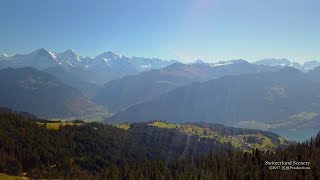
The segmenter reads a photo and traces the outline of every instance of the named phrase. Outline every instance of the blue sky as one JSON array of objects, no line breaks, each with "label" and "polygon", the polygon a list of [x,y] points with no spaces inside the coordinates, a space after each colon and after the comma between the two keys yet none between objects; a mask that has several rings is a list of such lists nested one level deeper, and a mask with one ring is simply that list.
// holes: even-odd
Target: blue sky
[{"label": "blue sky", "polygon": [[159,57],[166,59],[177,59],[187,63],[199,58],[211,62],[222,60],[238,59],[242,58],[251,61],[266,58],[286,58],[300,62],[311,60],[320,60],[320,0],[202,0],[51,0],[0,0],[0,53],[14,54],[19,53],[26,53],[42,47],[55,51],[63,51],[67,49],[73,49],[83,56],[94,56],[105,51],[111,50],[129,56]]}]

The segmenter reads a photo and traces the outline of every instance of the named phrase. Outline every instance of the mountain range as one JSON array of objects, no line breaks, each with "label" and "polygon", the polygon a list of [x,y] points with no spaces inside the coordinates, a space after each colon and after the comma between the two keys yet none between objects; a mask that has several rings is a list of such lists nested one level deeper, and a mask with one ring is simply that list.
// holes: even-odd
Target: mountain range
[{"label": "mountain range", "polygon": [[19,54],[12,56],[4,55],[0,57],[0,106],[7,107],[16,111],[26,111],[43,118],[79,118],[87,120],[88,115],[94,119],[107,119],[103,122],[111,123],[162,120],[177,122],[197,122],[201,121],[225,124],[239,127],[259,129],[272,131],[289,138],[303,137],[307,138],[316,133],[320,126],[319,117],[320,102],[319,98],[320,82],[319,77],[320,73],[319,62],[312,61],[301,64],[284,59],[266,59],[250,63],[242,59],[210,63],[200,60],[188,64],[184,64],[177,61],[167,61],[156,58],[128,57],[109,51],[94,57],[84,57],[71,50],[63,52],[51,52],[42,48],[28,54]]},{"label": "mountain range", "polygon": [[95,93],[96,89],[108,81],[130,75],[137,74],[141,72],[165,67],[171,64],[179,62],[174,60],[168,61],[155,58],[126,57],[110,51],[101,54],[95,57],[82,57],[72,50],[68,50],[64,52],[51,52],[43,48],[42,48],[28,54],[17,54],[13,56],[3,55],[0,58],[0,69],[9,68],[7,67],[15,68],[30,67],[47,72],[57,77],[65,83],[71,86],[76,87],[82,91],[86,96],[91,96]]},{"label": "mountain range", "polygon": [[95,68],[99,68],[107,70],[111,70],[115,73],[121,73],[117,76],[121,76],[125,75],[164,67],[174,63],[179,62],[174,60],[168,61],[155,58],[131,57],[127,57],[116,53],[111,51],[105,52],[95,57],[84,57],[78,54],[74,51],[69,49],[64,52],[51,52],[45,49],[46,48],[42,48],[28,54],[17,54],[13,56],[9,56],[5,54],[0,57],[0,68],[13,67],[11,68],[32,67],[40,70],[44,70],[48,68],[60,66],[66,69],[74,68],[79,67],[96,70]]},{"label": "mountain range", "polygon": [[[147,102],[142,102],[114,115],[106,120],[106,122],[131,122],[138,121],[163,120],[175,122],[195,122],[204,121],[214,123],[218,122],[228,125],[242,125],[242,127],[261,128],[259,125],[264,124],[266,129],[277,130],[278,128],[302,132],[309,127],[309,132],[313,133],[311,129],[319,129],[318,116],[320,105],[320,84],[314,81],[314,75],[319,73],[320,68],[306,74],[292,67],[285,67],[279,71],[273,72],[264,72],[253,74],[247,74],[235,76],[225,76],[221,78],[200,83],[200,82],[177,88],[169,92],[163,94],[159,97]],[[297,124],[304,122],[304,126],[297,126]]]},{"label": "mountain range", "polygon": [[269,66],[252,64],[242,60],[234,60],[230,61],[220,62],[211,64],[198,61],[194,63],[188,64],[177,63],[163,68],[140,73],[136,75],[128,76],[108,82],[104,86],[96,95],[93,99],[96,103],[102,105],[110,112],[115,113],[124,110],[133,105],[154,99],[162,94],[179,87],[184,86],[193,82],[203,82],[208,80],[215,79],[228,75],[236,75],[254,73],[265,71],[274,71],[280,69],[277,67],[273,67]]},{"label": "mountain range", "polygon": [[320,66],[320,62],[319,62],[315,60],[306,62],[302,64],[301,64],[297,62],[292,62],[286,59],[262,59],[264,60],[260,60],[253,63],[256,64],[262,65],[275,66],[282,66],[280,67],[290,66],[298,69],[304,72],[307,72],[314,69],[319,66]]},{"label": "mountain range", "polygon": [[[179,61],[173,60],[168,61],[157,58],[131,57],[124,56],[114,52],[108,51],[94,57],[85,57],[78,54],[73,50],[69,49],[63,52],[51,52],[44,48],[41,48],[28,54],[18,54],[11,56],[4,54],[0,57],[0,69],[10,67],[14,68],[27,67],[32,67],[41,70],[59,66],[69,70],[73,68],[78,68],[80,67],[89,70],[95,70],[100,69],[112,71],[116,77],[122,77],[126,75],[134,74],[145,71],[162,68],[174,63],[179,63]],[[302,63],[303,64],[285,59],[279,59],[272,58],[268,59],[264,59],[253,62],[253,64],[273,66],[289,66],[294,67],[302,71],[308,71],[320,66],[320,62],[315,60]],[[209,63],[214,66],[217,66],[226,62],[227,61],[221,61],[217,63]],[[193,63],[206,63],[205,61],[198,59]]]}]

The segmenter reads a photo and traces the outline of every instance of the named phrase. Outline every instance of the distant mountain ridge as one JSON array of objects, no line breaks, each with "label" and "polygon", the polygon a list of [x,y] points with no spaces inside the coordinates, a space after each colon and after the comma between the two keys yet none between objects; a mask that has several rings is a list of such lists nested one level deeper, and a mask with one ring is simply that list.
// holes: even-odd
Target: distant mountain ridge
[{"label": "distant mountain ridge", "polygon": [[43,48],[42,48],[28,54],[17,54],[13,56],[3,56],[0,60],[0,67],[1,69],[8,68],[8,67],[15,68],[32,67],[40,70],[42,69],[49,68],[55,66],[57,66],[59,63],[53,54]]},{"label": "distant mountain ridge", "polygon": [[[58,66],[69,69],[73,67],[80,67],[88,69],[95,68],[106,68],[108,71],[110,67],[111,68],[118,69],[114,72],[121,73],[120,77],[136,73],[165,67],[174,63],[179,63],[179,61],[173,60],[164,60],[157,58],[133,57],[127,57],[111,51],[108,51],[94,57],[85,57],[78,54],[73,50],[69,49],[63,52],[51,52],[43,48],[37,50],[28,54],[18,54],[11,56],[4,54],[0,57],[0,69],[10,67],[14,68],[27,67],[31,67],[42,70],[45,69]],[[320,62],[315,60],[306,62],[302,64],[285,59],[279,59],[271,58],[269,59],[264,59],[253,62],[253,64],[273,66],[291,66],[303,71],[308,71],[320,66]],[[208,63],[198,58],[194,63],[205,63],[210,64],[213,66],[217,66],[226,62],[232,62],[230,61],[222,61],[215,63]]]},{"label": "distant mountain ridge", "polygon": [[42,48],[28,54],[18,54],[13,56],[3,55],[0,58],[0,69],[10,68],[19,68],[30,67],[44,71],[58,78],[65,83],[82,91],[86,95],[90,97],[94,95],[99,88],[105,83],[111,80],[120,78],[129,75],[134,75],[142,72],[165,67],[174,63],[178,63],[179,62],[174,60],[168,61],[155,58],[131,57],[127,57],[110,51],[103,53],[95,57],[84,57],[69,49],[64,52],[51,52],[43,48]]},{"label": "distant mountain ridge", "polygon": [[[96,56],[97,57],[84,57],[78,54],[74,51],[69,49],[64,52],[51,52],[45,49],[46,48],[42,48],[28,54],[17,54],[13,56],[3,55],[0,58],[0,68],[5,68],[10,67],[15,68],[28,67],[32,67],[37,69],[42,70],[49,68],[58,66],[63,67],[67,69],[74,67],[80,67],[88,69],[95,68],[105,68],[110,71],[110,67],[116,69],[121,73],[125,75],[164,67],[174,63],[179,62],[174,60],[169,61],[156,58],[132,57],[128,57],[109,51]],[[127,69],[128,73],[125,72]]]},{"label": "distant mountain ridge", "polygon": [[[135,75],[141,72],[149,71],[155,69],[160,69],[175,63],[180,63],[179,61],[173,60],[168,61],[157,58],[129,57],[118,54],[114,52],[108,51],[94,57],[85,57],[78,54],[74,51],[70,49],[63,52],[51,52],[43,48],[42,48],[28,54],[18,54],[11,56],[5,54],[0,57],[0,69],[11,67],[13,68],[32,67],[49,73],[57,77],[65,83],[79,89],[88,96],[93,96],[97,90],[98,87],[109,81],[129,75]],[[250,64],[270,66],[279,66],[277,67],[291,66],[303,71],[309,71],[319,66],[320,66],[320,62],[314,61],[307,62],[302,65],[285,59],[264,59]],[[242,61],[240,60],[222,61],[215,63],[207,63],[202,60],[197,60],[192,64],[207,64],[213,67],[226,65],[229,63],[234,63]]]},{"label": "distant mountain ridge", "polygon": [[[307,72],[312,70],[320,66],[320,62],[315,60],[309,61],[302,63],[294,62],[287,59],[281,58],[283,59],[270,58],[268,59],[264,59],[253,62],[252,63],[252,64],[269,66],[278,67],[283,67],[288,66],[293,67],[300,70],[300,71]],[[192,63],[195,64],[209,64],[212,66],[218,66],[225,65],[229,63],[235,62],[246,61],[242,59],[236,60],[225,61],[221,61],[214,63],[208,63],[200,59],[197,60]]]},{"label": "distant mountain ridge", "polygon": [[92,102],[79,91],[71,87],[66,85],[53,76],[39,70],[30,67],[28,68],[17,68],[19,69],[8,68],[0,70],[0,80],[1,84],[0,89],[0,106],[7,107],[16,111],[22,111],[29,112],[43,118],[71,117],[76,116],[80,116],[89,109],[95,106]]},{"label": "distant mountain ridge", "polygon": [[254,73],[265,71],[273,71],[278,70],[278,67],[274,67],[262,65],[255,65],[243,60],[234,60],[232,61],[227,61],[210,64],[209,63],[201,62],[187,64],[177,63],[163,68],[140,73],[136,75],[128,76],[108,82],[98,92],[93,99],[97,103],[103,105],[108,111],[113,113],[118,112],[138,103],[148,101],[161,95],[162,94],[179,87],[195,82],[203,82],[208,80],[215,79],[228,75],[234,75]]},{"label": "distant mountain ridge", "polygon": [[296,68],[302,71],[307,72],[311,70],[315,69],[315,68],[320,66],[320,62],[315,60],[306,62],[302,64],[296,62],[292,62],[286,59],[262,59],[264,60],[260,60],[253,63],[255,64],[264,65],[275,66],[279,66],[283,67],[288,66]]},{"label": "distant mountain ridge", "polygon": [[[318,73],[317,67],[320,63],[316,61],[307,62],[302,65],[297,63],[293,63],[285,59],[266,59],[252,63],[250,63],[242,59],[227,61],[221,61],[214,63],[208,63],[202,60],[198,60],[189,64],[184,64],[177,61],[168,61],[155,58],[128,57],[109,51],[101,54],[95,57],[83,57],[72,50],[68,50],[64,52],[51,52],[43,48],[28,54],[18,54],[13,56],[3,55],[0,58],[0,69],[12,68],[26,68],[31,67],[40,70],[53,76],[58,79],[63,87],[67,86],[75,91],[79,90],[79,96],[85,98],[84,102],[90,98],[96,103],[105,107],[109,113],[120,114],[119,112],[128,110],[140,103],[144,104],[150,101],[152,102],[164,94],[169,93],[184,86],[190,86],[191,83],[197,84],[197,83],[232,75],[239,75],[256,73],[268,71],[276,71],[286,66],[295,67],[304,72],[309,72],[306,83],[310,80],[314,83],[319,82],[317,77]],[[26,84],[33,88],[33,80]],[[8,77],[3,79],[4,82],[8,82]],[[44,87],[49,84],[43,83]],[[277,91],[275,87],[272,91]]]}]

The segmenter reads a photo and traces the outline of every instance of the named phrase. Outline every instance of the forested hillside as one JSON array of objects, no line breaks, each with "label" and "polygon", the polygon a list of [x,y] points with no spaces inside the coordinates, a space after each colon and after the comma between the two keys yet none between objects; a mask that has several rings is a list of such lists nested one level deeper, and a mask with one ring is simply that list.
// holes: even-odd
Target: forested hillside
[{"label": "forested hillside", "polygon": [[[285,149],[263,151],[256,149],[249,151],[238,150],[229,143],[225,144],[210,138],[199,140],[199,136],[183,133],[171,128],[156,127],[143,123],[131,124],[129,129],[95,123],[91,123],[75,126],[64,126],[57,130],[50,130],[31,119],[25,119],[22,115],[11,113],[1,113],[0,118],[0,172],[12,175],[24,175],[33,178],[68,178],[95,179],[99,178],[108,179],[224,179],[279,179],[286,177],[303,179],[320,178],[320,168],[318,163],[320,159],[320,134],[314,139],[305,143],[293,144]],[[265,164],[265,160],[272,161],[311,161],[310,170],[297,170],[293,171],[271,170]],[[234,134],[240,134],[240,130],[234,129]],[[201,126],[208,127],[208,123]]]},{"label": "forested hillside", "polygon": [[135,161],[139,162],[143,160],[160,160],[167,161],[180,155],[189,156],[205,153],[211,151],[224,151],[233,147],[229,144],[224,144],[212,139],[208,140],[199,141],[197,136],[191,136],[174,130],[166,129],[162,129],[144,124],[132,124],[129,131],[123,130],[114,126],[106,125],[98,123],[89,123],[78,126],[65,126],[56,131],[47,129],[45,124],[42,125],[36,122],[38,120],[26,119],[18,114],[2,114],[0,116],[0,172],[16,175],[26,172],[28,176],[35,178],[40,177],[47,177],[49,174],[49,169],[54,177],[65,177],[69,175],[83,174],[94,175],[98,173],[102,173],[106,167],[113,165],[120,165],[129,162]]}]

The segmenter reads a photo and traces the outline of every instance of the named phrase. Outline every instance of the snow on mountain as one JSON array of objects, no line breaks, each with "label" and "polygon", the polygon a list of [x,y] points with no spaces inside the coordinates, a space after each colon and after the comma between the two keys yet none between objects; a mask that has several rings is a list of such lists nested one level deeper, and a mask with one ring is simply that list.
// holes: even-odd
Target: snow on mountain
[{"label": "snow on mountain", "polygon": [[153,67],[149,64],[147,65],[142,65],[138,68],[141,70],[147,70],[152,68]]},{"label": "snow on mountain", "polygon": [[168,61],[157,58],[151,58],[137,57],[133,57],[128,60],[133,64],[133,65],[139,72],[146,71],[154,69],[159,69],[170,65],[176,63],[180,63],[179,61],[173,60]]},{"label": "snow on mountain", "polygon": [[[11,68],[28,67],[33,67],[41,70],[53,67],[59,66],[67,69],[74,68],[80,68],[89,69],[93,71],[97,70],[106,71],[110,71],[114,70],[116,73],[120,73],[124,75],[128,74],[132,74],[153,69],[162,68],[177,62],[178,61],[167,61],[155,58],[128,57],[119,54],[114,52],[110,51],[105,52],[93,58],[89,57],[84,57],[79,55],[74,51],[69,49],[64,52],[51,52],[43,48],[42,48],[28,54],[18,54],[10,57],[5,55],[1,56],[0,59],[2,62],[0,64],[0,68],[13,67]],[[4,62],[3,60],[9,60]]]},{"label": "snow on mountain", "polygon": [[302,69],[306,70],[304,71],[309,71],[314,69],[319,66],[320,66],[320,62],[314,60],[312,61],[306,62],[302,65]]},{"label": "snow on mountain", "polygon": [[303,68],[300,66],[302,65],[296,62],[292,62],[290,65],[290,66],[295,68],[299,69]]},{"label": "snow on mountain", "polygon": [[128,61],[128,57],[124,56],[121,55],[111,51],[107,51],[109,52],[105,52],[99,55],[94,58],[95,60],[102,61],[108,65],[110,66],[114,64],[116,65],[118,64],[125,63],[127,64],[131,62]]},{"label": "snow on mountain", "polygon": [[262,65],[277,66],[290,66],[292,64],[289,60],[285,59],[262,59],[264,60],[260,60],[253,63],[255,64]]},{"label": "snow on mountain", "polygon": [[113,73],[119,74],[121,76],[134,73],[136,72],[132,72],[137,70],[132,70],[133,68],[133,66],[130,61],[129,63],[128,57],[120,55],[116,53],[110,51],[106,52],[105,52],[86,62],[87,67],[90,69],[102,71],[110,71]]},{"label": "snow on mountain", "polygon": [[114,68],[119,67],[117,68],[122,68],[126,67],[128,69],[133,69],[137,70],[137,72],[147,71],[149,70],[162,68],[170,65],[179,61],[173,61],[175,60],[168,61],[156,58],[133,57],[127,57],[111,51],[110,51],[103,53],[94,58],[96,61],[104,63],[104,64]]},{"label": "snow on mountain", "polygon": [[263,59],[265,60],[260,60],[253,63],[256,64],[264,65],[275,66],[290,66],[305,72],[308,71],[312,70],[317,67],[320,66],[320,62],[314,60],[314,61],[305,62],[303,65],[302,63],[302,65],[296,62],[292,62],[286,59]]},{"label": "snow on mountain", "polygon": [[210,64],[211,67],[214,67],[227,65],[234,64],[230,61],[220,61],[217,63]]},{"label": "snow on mountain", "polygon": [[107,51],[109,52],[105,52],[95,57],[95,59],[103,59],[103,58],[107,59],[111,59],[116,60],[114,59],[119,59],[123,58],[123,56],[111,51]]},{"label": "snow on mountain", "polygon": [[92,84],[101,85],[109,81],[129,75],[134,75],[144,71],[162,68],[177,62],[178,61],[169,61],[153,58],[148,58],[128,57],[109,51],[101,54],[95,57],[85,57],[81,56],[72,50],[67,50],[63,52],[51,52],[43,48],[42,48],[28,54],[19,54],[12,56],[0,56],[0,69],[9,68],[7,67],[15,68],[30,67],[47,72],[61,79],[70,85],[76,87],[83,85],[83,89],[87,88],[86,83]]},{"label": "snow on mountain", "polygon": [[5,53],[1,55],[0,59],[4,58],[2,59],[7,58],[10,56]]},{"label": "snow on mountain", "polygon": [[63,66],[78,67],[82,65],[82,57],[80,56],[72,50],[68,49],[70,50],[68,50],[64,52],[54,54],[56,55],[57,62],[58,61],[60,62],[58,63],[65,65]]},{"label": "snow on mountain", "polygon": [[[105,52],[95,57],[85,57],[81,56],[74,51],[69,49],[63,52],[51,52],[43,48],[42,48],[28,54],[19,54],[12,56],[5,55],[0,56],[0,69],[10,67],[14,68],[27,67],[33,67],[41,70],[56,67],[61,67],[66,69],[75,68],[80,68],[89,70],[95,72],[95,71],[102,72],[107,71],[117,76],[121,77],[127,75],[132,75],[141,72],[165,67],[175,63],[181,63],[178,61],[172,60],[168,61],[157,58],[133,57],[129,57],[110,51]],[[319,66],[320,66],[320,62],[314,61],[307,62],[302,65],[296,62],[292,62],[286,59],[264,59],[252,63],[257,65],[278,66],[290,66],[298,69],[302,71],[309,71]],[[208,63],[199,59],[190,64],[207,64],[213,67],[223,66],[238,63],[247,62],[243,60],[220,61],[216,63]]]},{"label": "snow on mountain", "polygon": [[191,64],[208,64],[208,63],[200,59],[198,59]]},{"label": "snow on mountain", "polygon": [[292,62],[286,59],[262,59],[264,60],[260,60],[253,63],[256,64],[261,65],[278,66],[283,66],[281,67],[289,66],[299,69],[301,69],[301,64],[300,64],[296,62]]},{"label": "snow on mountain", "polygon": [[58,62],[56,61],[55,56],[45,49],[43,48],[42,48],[28,54],[19,54],[9,57],[7,57],[6,61],[2,61],[0,65],[1,69],[9,67],[15,68],[28,67],[33,67],[41,70],[42,69],[50,68],[51,67],[58,66]]},{"label": "snow on mountain", "polygon": [[228,65],[235,64],[244,63],[248,63],[247,61],[240,59],[238,60],[223,61],[219,61],[218,63],[211,63],[210,66],[213,67],[223,66]]},{"label": "snow on mountain", "polygon": [[51,58],[57,59],[56,54],[55,52],[49,52],[48,50],[49,54],[53,57]]},{"label": "snow on mountain", "polygon": [[3,61],[7,60],[10,56],[4,53],[4,54],[0,56],[0,62]]}]

